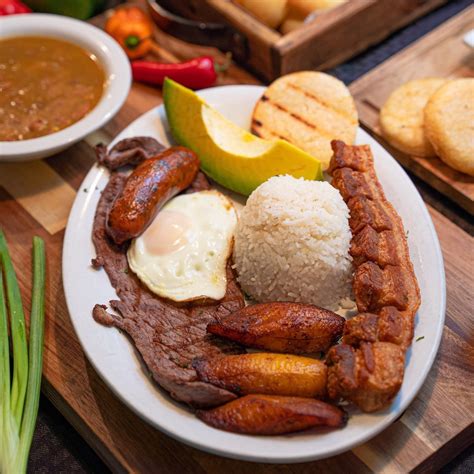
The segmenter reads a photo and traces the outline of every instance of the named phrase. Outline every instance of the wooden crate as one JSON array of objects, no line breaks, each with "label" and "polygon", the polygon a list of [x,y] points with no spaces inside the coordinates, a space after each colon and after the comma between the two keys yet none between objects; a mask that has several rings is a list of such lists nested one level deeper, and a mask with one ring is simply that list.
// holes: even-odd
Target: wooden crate
[{"label": "wooden crate", "polygon": [[266,80],[273,80],[280,76],[294,71],[308,69],[327,69],[338,64],[380,41],[394,31],[441,5],[448,0],[350,0],[346,3],[322,14],[313,21],[290,33],[283,35],[265,25],[240,6],[230,0],[187,0],[188,10],[194,13],[194,18],[202,18],[222,21],[229,25],[241,36],[246,44],[246,54],[239,61]]}]

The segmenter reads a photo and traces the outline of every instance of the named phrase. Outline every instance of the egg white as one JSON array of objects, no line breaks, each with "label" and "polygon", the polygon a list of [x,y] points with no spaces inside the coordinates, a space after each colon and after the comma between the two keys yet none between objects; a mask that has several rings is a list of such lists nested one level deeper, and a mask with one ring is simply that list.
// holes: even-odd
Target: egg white
[{"label": "egg white", "polygon": [[237,222],[237,214],[231,202],[220,192],[212,190],[180,195],[170,200],[160,212],[169,211],[180,214],[180,220],[189,223],[178,245],[162,254],[150,253],[150,237],[153,231],[153,225],[157,218],[149,226],[142,235],[133,240],[127,253],[128,262],[131,269],[146,286],[157,295],[179,302],[208,298],[219,300],[225,296],[227,284],[226,270],[228,257],[232,254],[233,237]]}]

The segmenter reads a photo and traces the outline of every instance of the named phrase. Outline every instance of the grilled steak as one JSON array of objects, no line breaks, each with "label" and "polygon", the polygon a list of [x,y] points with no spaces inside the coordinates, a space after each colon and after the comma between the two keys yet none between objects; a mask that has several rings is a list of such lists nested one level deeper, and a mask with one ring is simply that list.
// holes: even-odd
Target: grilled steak
[{"label": "grilled steak", "polygon": [[153,138],[144,136],[145,137],[139,137],[127,138],[120,141],[114,146],[109,151],[106,145],[99,143],[95,148],[97,159],[100,164],[112,170],[127,165],[136,165],[165,150],[166,147]]},{"label": "grilled steak", "polygon": [[[97,256],[92,263],[96,268],[103,266],[120,300],[109,301],[116,314],[108,313],[104,305],[95,305],[93,315],[96,321],[102,324],[116,327],[126,332],[131,338],[156,382],[171,394],[173,398],[197,407],[209,407],[219,405],[235,398],[235,395],[228,391],[198,380],[197,375],[191,364],[192,360],[197,357],[210,358],[227,354],[236,354],[244,352],[241,346],[206,333],[206,328],[208,324],[218,321],[244,306],[244,299],[229,263],[227,270],[228,283],[226,296],[219,302],[214,302],[180,304],[161,298],[148,290],[129,269],[126,255],[127,245],[118,246],[111,241],[106,233],[106,220],[107,214],[116,196],[123,188],[126,177],[120,173],[113,173],[101,197],[96,212],[93,230],[93,240]],[[198,191],[209,188],[208,180],[199,172],[188,192]]]}]

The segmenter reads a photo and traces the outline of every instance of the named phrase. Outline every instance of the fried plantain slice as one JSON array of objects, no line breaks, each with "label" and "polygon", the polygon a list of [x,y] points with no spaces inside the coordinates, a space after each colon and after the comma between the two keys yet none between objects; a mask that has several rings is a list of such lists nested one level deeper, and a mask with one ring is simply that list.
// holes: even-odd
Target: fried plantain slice
[{"label": "fried plantain slice", "polygon": [[345,322],[344,318],[330,311],[312,305],[286,302],[275,302],[250,305],[217,322],[207,325],[207,332],[227,338],[246,346],[269,351],[299,354],[325,351],[342,336]]},{"label": "fried plantain slice", "polygon": [[318,400],[308,398],[259,395],[248,395],[211,410],[200,410],[196,412],[197,417],[209,425],[218,429],[237,433],[257,435],[277,435],[295,432],[318,426],[323,426],[335,428],[341,428],[346,424],[347,414],[342,410],[334,406]]},{"label": "fried plantain slice", "polygon": [[242,395],[255,393],[264,394],[294,396],[322,398],[326,395],[327,368],[323,362],[312,358],[291,355],[264,353],[254,353],[250,354],[233,355],[209,359],[202,358],[193,360],[193,366],[201,380]]}]

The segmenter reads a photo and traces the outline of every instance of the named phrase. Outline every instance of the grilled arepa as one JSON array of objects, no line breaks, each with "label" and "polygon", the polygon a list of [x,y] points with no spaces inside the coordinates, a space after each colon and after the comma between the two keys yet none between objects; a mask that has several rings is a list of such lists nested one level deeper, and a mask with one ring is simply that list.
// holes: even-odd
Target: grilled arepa
[{"label": "grilled arepa", "polygon": [[354,143],[358,124],[358,116],[354,101],[347,87],[339,80],[329,75],[320,72],[304,71],[287,75],[273,82],[267,89],[255,107],[252,119],[252,132],[258,136],[267,139],[282,138],[316,157],[321,162],[323,169],[327,168],[332,155],[331,140],[339,139],[348,144]]}]

